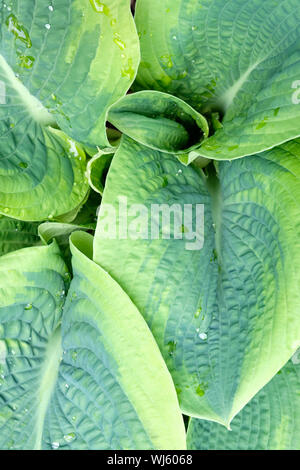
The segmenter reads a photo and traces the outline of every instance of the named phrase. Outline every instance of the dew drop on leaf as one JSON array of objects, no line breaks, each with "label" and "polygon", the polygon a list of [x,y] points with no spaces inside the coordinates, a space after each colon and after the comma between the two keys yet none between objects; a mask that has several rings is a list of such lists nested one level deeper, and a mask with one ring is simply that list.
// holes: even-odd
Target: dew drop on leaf
[{"label": "dew drop on leaf", "polygon": [[28,166],[29,165],[25,162],[19,162],[18,166],[21,168],[26,169]]},{"label": "dew drop on leaf", "polygon": [[70,432],[72,433],[69,433],[65,435],[64,436],[64,440],[68,443],[72,442],[76,437],[76,434],[74,432]]},{"label": "dew drop on leaf", "polygon": [[27,48],[31,48],[32,47],[32,43],[29,35],[26,29],[19,23],[17,18],[12,14],[10,14],[6,20],[6,24],[7,26],[9,31],[13,33],[16,38],[17,39],[23,42],[27,47]]},{"label": "dew drop on leaf", "polygon": [[206,340],[207,338],[207,334],[202,332],[202,333],[199,334],[199,338],[202,340]]},{"label": "dew drop on leaf", "polygon": [[108,16],[110,12],[109,8],[104,3],[99,0],[90,0],[90,3],[95,12],[104,14],[104,15]]}]

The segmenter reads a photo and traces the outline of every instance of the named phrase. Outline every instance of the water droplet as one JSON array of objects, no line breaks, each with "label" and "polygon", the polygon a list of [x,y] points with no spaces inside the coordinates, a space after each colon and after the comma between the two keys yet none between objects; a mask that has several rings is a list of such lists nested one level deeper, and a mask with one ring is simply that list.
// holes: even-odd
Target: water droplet
[{"label": "water droplet", "polygon": [[196,391],[197,395],[201,397],[205,395],[205,391],[203,387],[203,384],[199,384],[197,388],[196,387]]},{"label": "water droplet", "polygon": [[79,154],[75,141],[71,140],[73,139],[68,139],[69,147],[69,151],[73,156],[78,157],[79,155]]},{"label": "water droplet", "polygon": [[269,118],[267,117],[265,117],[256,127],[257,130],[261,129],[267,125],[268,121]]},{"label": "water droplet", "polygon": [[90,0],[91,5],[95,12],[104,14],[108,16],[110,11],[108,7],[103,3],[98,0]]},{"label": "water droplet", "polygon": [[205,340],[207,339],[207,334],[205,333],[200,333],[199,336],[200,339]]},{"label": "water droplet", "polygon": [[172,356],[174,353],[176,349],[176,341],[170,341],[167,343],[167,347],[169,355]]},{"label": "water droplet", "polygon": [[193,25],[192,27],[192,31],[195,31],[197,28],[197,26]]},{"label": "water droplet", "polygon": [[175,40],[177,40],[177,36],[175,35],[173,35],[172,39]]},{"label": "water droplet", "polygon": [[69,433],[65,435],[64,436],[64,440],[68,443],[72,442],[76,437],[76,434],[74,432],[70,432],[72,433]]},{"label": "water droplet", "polygon": [[27,30],[19,23],[17,18],[12,14],[10,14],[6,20],[6,24],[7,26],[9,31],[13,33],[16,38],[17,39],[23,42],[28,48],[32,48],[32,43],[29,35]]},{"label": "water droplet", "polygon": [[[182,79],[186,77],[188,74],[189,73],[185,70],[178,75],[178,79]],[[183,115],[185,114],[183,113],[182,113]]]},{"label": "water droplet", "polygon": [[239,148],[239,145],[233,145],[235,146],[228,147],[228,151],[233,151]]},{"label": "water droplet", "polygon": [[126,47],[125,43],[121,40],[120,35],[118,33],[114,33],[114,38],[113,40],[114,42],[120,49],[124,50]]},{"label": "water droplet", "polygon": [[57,450],[58,449],[60,445],[59,442],[55,441],[53,442],[52,442],[51,446],[53,450]]},{"label": "water droplet", "polygon": [[129,58],[127,64],[127,65],[122,68],[121,73],[122,77],[125,77],[129,79],[129,80],[133,80],[135,73],[135,71],[133,67],[133,63],[131,58]]},{"label": "water droplet", "polygon": [[169,69],[173,67],[173,64],[171,56],[167,54],[168,55],[164,55],[160,57],[160,58],[162,62],[162,66],[165,68],[169,68]]},{"label": "water droplet", "polygon": [[77,359],[77,355],[78,355],[77,351],[73,351],[71,355],[73,361],[76,361]]},{"label": "water droplet", "polygon": [[65,272],[64,276],[67,281],[70,281],[71,280],[71,276],[69,272]]},{"label": "water droplet", "polygon": [[19,162],[18,166],[21,168],[26,169],[28,166],[29,165],[25,162]]},{"label": "water droplet", "polygon": [[50,30],[51,26],[48,22],[46,25],[45,23],[45,28],[48,30]]},{"label": "water droplet", "polygon": [[31,310],[33,306],[31,305],[33,304],[29,303],[25,306],[24,310]]},{"label": "water droplet", "polygon": [[54,10],[53,6],[51,5],[49,5],[48,8],[52,13]]},{"label": "water droplet", "polygon": [[23,67],[24,68],[30,69],[33,67],[35,60],[35,58],[31,56],[20,55],[19,58],[19,66]]},{"label": "water droplet", "polygon": [[200,306],[195,313],[194,317],[196,318],[200,318],[199,317],[201,313],[201,309],[202,310]]}]

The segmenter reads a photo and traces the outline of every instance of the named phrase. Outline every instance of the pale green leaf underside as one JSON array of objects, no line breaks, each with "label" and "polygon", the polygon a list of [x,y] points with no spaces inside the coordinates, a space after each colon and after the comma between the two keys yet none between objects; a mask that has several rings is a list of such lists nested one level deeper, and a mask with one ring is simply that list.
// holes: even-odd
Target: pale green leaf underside
[{"label": "pale green leaf underside", "polygon": [[0,449],[139,449],[152,448],[181,449],[185,447],[185,433],[174,387],[170,376],[153,338],[140,314],[120,287],[98,266],[89,259],[81,250],[91,256],[92,237],[82,232],[72,234],[73,265],[74,275],[62,316],[66,285],[69,277],[55,243],[48,246],[22,250],[0,258],[0,271],[5,271],[9,275],[0,277],[0,368]]},{"label": "pale green leaf underside", "polygon": [[300,38],[300,14],[298,0],[248,0],[175,0],[139,0],[137,6],[136,21],[140,36],[142,60],[137,77],[137,89],[148,88],[167,92],[182,98],[202,113],[217,109],[224,113],[223,128],[217,131],[215,135],[203,143],[198,152],[201,156],[218,159],[231,159],[253,154],[268,149],[299,136],[300,100],[300,62],[299,58]]},{"label": "pale green leaf underside", "polygon": [[111,123],[128,136],[141,143],[155,149],[176,154],[190,151],[194,148],[200,145],[201,141],[208,136],[209,131],[208,124],[205,118],[183,101],[173,96],[160,92],[147,90],[136,93],[127,95],[110,108],[108,119]]},{"label": "pale green leaf underside", "polygon": [[233,420],[230,431],[216,423],[196,419],[192,419],[189,424],[187,440],[189,449],[198,450],[300,450],[300,366],[299,353],[296,353],[292,360],[259,392]]},{"label": "pale green leaf underside", "polygon": [[[108,176],[94,244],[94,260],[111,274],[128,294],[145,318],[157,341],[173,377],[184,413],[220,422],[228,425],[237,412],[266,384],[291,356],[300,343],[299,318],[300,299],[299,288],[300,258],[299,210],[300,142],[288,144],[274,150],[229,163],[220,162],[218,167],[220,180],[216,185],[212,176],[208,179],[190,167],[184,167],[171,155],[146,148],[125,137],[113,160]],[[204,247],[198,251],[186,250],[186,239],[135,240],[118,235],[119,224],[118,213],[119,196],[126,196],[128,205],[143,204],[149,209],[151,204],[204,204],[205,214]],[[112,204],[117,212],[116,240],[107,235],[105,225],[113,226],[106,204]],[[135,220],[135,215],[128,216],[129,229]]]},{"label": "pale green leaf underside", "polygon": [[31,223],[23,222],[12,219],[2,216],[0,216],[0,256],[13,251],[23,248],[40,244],[40,239],[38,235],[38,227],[36,223]]}]

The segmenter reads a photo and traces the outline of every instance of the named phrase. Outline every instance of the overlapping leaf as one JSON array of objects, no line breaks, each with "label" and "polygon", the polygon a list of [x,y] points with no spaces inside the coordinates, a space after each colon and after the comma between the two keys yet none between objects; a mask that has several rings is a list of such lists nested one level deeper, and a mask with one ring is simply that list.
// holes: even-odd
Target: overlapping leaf
[{"label": "overlapping leaf", "polygon": [[206,113],[217,110],[224,115],[223,127],[202,145],[198,152],[202,156],[217,159],[231,159],[253,154],[268,149],[299,136],[300,98],[300,62],[299,58],[300,16],[298,0],[248,0],[164,0],[139,0],[137,4],[136,19],[140,37],[142,58],[137,79],[137,89],[148,88],[168,92],[185,100],[199,111]]},{"label": "overlapping leaf", "polygon": [[72,235],[73,268],[75,273],[65,306],[65,294],[70,277],[55,242],[48,246],[23,249],[0,258],[0,449],[112,449],[169,448],[179,449],[185,447],[185,433],[174,387],[169,374],[153,338],[141,316],[125,293],[102,269],[90,260],[92,236],[78,232]]},{"label": "overlapping leaf", "polygon": [[128,136],[139,142],[152,148],[167,152],[178,154],[190,151],[200,145],[201,141],[208,136],[209,131],[208,124],[205,118],[183,101],[173,96],[164,93],[153,91],[142,91],[138,93],[128,95],[120,100],[111,107],[108,117],[109,121]]},{"label": "overlapping leaf", "polygon": [[22,220],[42,220],[50,216],[55,217],[71,212],[75,218],[74,211],[85,200],[88,184],[84,177],[85,165],[83,152],[63,133],[54,132],[49,126],[58,126],[69,136],[89,146],[109,146],[105,126],[109,106],[125,94],[134,78],[139,56],[137,35],[130,11],[130,2],[107,0],[105,5],[97,0],[52,0],[27,1],[12,0],[1,4],[0,83],[0,212]]},{"label": "overlapping leaf", "polygon": [[220,425],[202,420],[192,419],[189,424],[187,441],[189,449],[202,450],[300,450],[300,365],[299,353],[296,353],[292,360],[260,391],[232,422],[230,432]]},{"label": "overlapping leaf", "polygon": [[[141,311],[156,339],[174,379],[182,409],[186,414],[220,422],[228,426],[232,419],[245,405],[276,373],[289,359],[300,343],[299,319],[300,227],[299,209],[300,205],[300,141],[289,143],[272,151],[227,163],[219,162],[217,176],[213,172],[213,165],[208,168],[208,177],[201,171],[182,166],[174,157],[142,146],[125,137],[113,160],[105,188],[94,245],[94,259],[116,279]],[[158,239],[150,239],[150,211],[153,204],[177,205],[204,204],[205,215],[204,246],[200,249],[187,240],[191,227],[183,227],[182,239],[163,239],[163,232]],[[130,210],[132,204],[143,204],[148,212],[146,229],[134,237],[127,236],[146,218],[139,205]],[[124,231],[124,203],[128,206],[127,221],[129,232]]]},{"label": "overlapping leaf", "polygon": [[33,246],[40,243],[40,239],[38,235],[38,229],[37,224],[28,223],[19,221],[2,216],[0,216],[0,256],[13,251],[26,247]]}]

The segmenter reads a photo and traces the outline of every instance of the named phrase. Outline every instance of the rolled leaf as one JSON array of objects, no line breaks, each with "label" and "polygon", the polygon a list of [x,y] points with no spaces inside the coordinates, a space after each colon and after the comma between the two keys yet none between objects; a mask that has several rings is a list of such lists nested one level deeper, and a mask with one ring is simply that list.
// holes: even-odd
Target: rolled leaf
[{"label": "rolled leaf", "polygon": [[120,130],[127,135],[137,141],[152,148],[167,152],[178,154],[191,151],[194,148],[198,147],[203,139],[207,137],[209,132],[208,124],[205,118],[183,101],[173,96],[167,94],[154,91],[144,91],[133,94],[130,94],[120,100],[111,107],[108,117],[109,121]]}]

